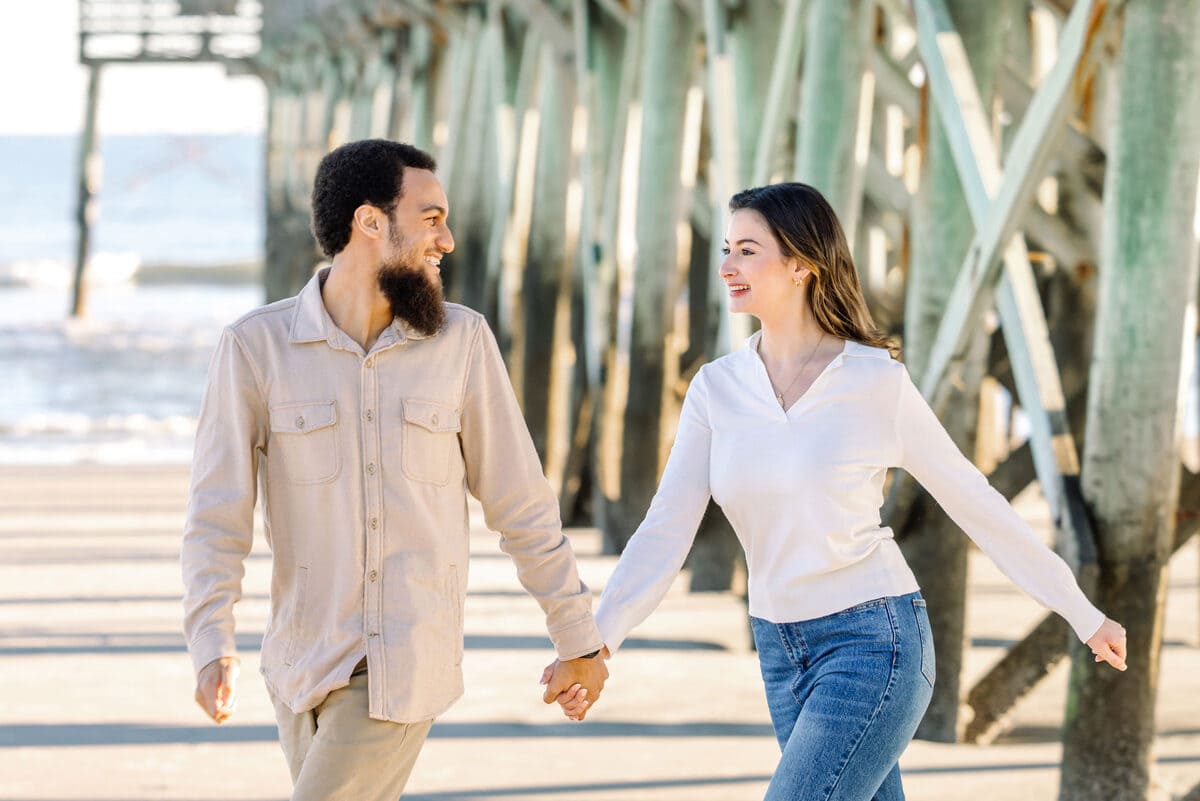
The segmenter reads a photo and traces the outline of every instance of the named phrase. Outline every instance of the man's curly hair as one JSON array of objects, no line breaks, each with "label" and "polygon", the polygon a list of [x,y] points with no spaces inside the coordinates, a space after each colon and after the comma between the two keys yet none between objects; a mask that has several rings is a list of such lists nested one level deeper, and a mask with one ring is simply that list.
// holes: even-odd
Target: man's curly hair
[{"label": "man's curly hair", "polygon": [[323,157],[316,172],[311,200],[313,233],[322,251],[331,258],[344,249],[349,242],[354,211],[363,204],[376,206],[390,216],[401,196],[403,172],[406,167],[436,171],[436,162],[429,154],[411,145],[379,139],[370,139],[348,143],[333,150]]}]

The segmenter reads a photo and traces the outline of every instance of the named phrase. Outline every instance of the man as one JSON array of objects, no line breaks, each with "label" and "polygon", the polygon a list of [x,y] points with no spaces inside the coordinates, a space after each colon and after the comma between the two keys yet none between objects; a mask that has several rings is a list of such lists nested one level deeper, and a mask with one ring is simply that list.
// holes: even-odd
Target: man
[{"label": "man", "polygon": [[298,296],[255,310],[225,329],[213,357],[198,426],[182,559],[186,638],[197,676],[196,701],[219,724],[235,709],[237,669],[233,613],[251,540],[257,488],[263,487],[265,532],[273,554],[270,610],[261,650],[261,669],[273,701],[297,800],[340,798],[396,801],[434,719],[462,695],[462,625],[469,547],[466,491],[477,497],[525,587],[542,605],[559,660],[544,694],[547,703],[578,682],[594,702],[607,676],[604,660],[592,658],[602,646],[552,492],[541,470],[492,333],[480,314],[442,300],[439,262],[455,245],[447,224],[448,204],[430,156],[409,145],[370,139],[329,152],[318,167],[312,199],[313,233],[333,264],[313,277]]}]

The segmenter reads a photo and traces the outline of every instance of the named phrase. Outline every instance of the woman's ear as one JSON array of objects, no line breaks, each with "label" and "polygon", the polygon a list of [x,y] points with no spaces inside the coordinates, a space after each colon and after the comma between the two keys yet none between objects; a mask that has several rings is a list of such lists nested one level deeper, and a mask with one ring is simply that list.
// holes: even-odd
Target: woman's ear
[{"label": "woman's ear", "polygon": [[810,277],[814,271],[802,261],[798,259],[792,259],[792,278],[794,285],[798,287],[803,285]]}]

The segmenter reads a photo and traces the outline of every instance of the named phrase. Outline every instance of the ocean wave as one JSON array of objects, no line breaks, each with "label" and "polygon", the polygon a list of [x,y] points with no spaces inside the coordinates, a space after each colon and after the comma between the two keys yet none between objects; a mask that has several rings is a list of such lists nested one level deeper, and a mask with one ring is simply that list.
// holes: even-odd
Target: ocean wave
[{"label": "ocean wave", "polygon": [[155,417],[142,413],[97,415],[63,412],[40,412],[27,415],[15,420],[0,420],[0,437],[45,437],[51,435],[63,435],[80,437],[109,436],[116,434],[135,435],[140,437],[187,438],[193,437],[196,429],[196,418],[182,415]]},{"label": "ocean wave", "polygon": [[[57,259],[28,259],[11,261],[0,265],[0,286],[55,288],[66,288],[74,285],[75,263]],[[110,286],[127,284],[133,281],[141,266],[141,256],[135,251],[97,253],[89,258],[86,271],[89,286]]]}]

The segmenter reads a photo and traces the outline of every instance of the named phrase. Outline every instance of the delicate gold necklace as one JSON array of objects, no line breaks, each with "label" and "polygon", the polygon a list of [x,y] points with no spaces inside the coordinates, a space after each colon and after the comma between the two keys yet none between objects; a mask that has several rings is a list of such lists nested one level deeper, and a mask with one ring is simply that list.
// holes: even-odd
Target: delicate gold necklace
[{"label": "delicate gold necklace", "polygon": [[[781,408],[786,410],[784,399],[785,395],[792,389],[811,361],[825,338],[825,331],[821,336],[811,352],[795,376],[785,389],[781,391],[777,391],[774,383],[770,376],[769,370],[767,371],[768,380]],[[758,344],[759,355],[761,359],[761,337]],[[766,367],[764,359],[764,368]]]}]

